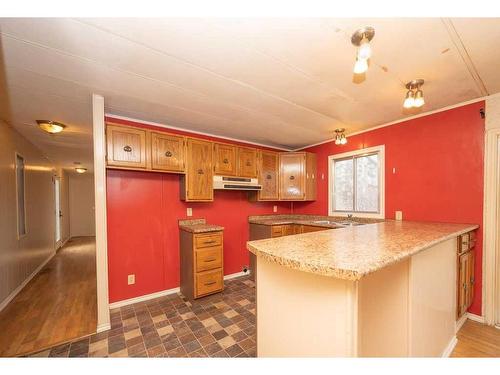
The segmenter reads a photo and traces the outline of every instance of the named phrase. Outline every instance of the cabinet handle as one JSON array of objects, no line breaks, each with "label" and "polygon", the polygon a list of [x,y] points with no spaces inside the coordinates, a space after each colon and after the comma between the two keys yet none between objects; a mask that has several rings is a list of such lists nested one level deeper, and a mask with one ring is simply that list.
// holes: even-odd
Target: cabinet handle
[{"label": "cabinet handle", "polygon": [[166,157],[171,157],[172,155],[172,153],[170,151],[166,151],[165,154]]},{"label": "cabinet handle", "polygon": [[251,162],[250,161],[246,161],[246,166],[251,166]]},{"label": "cabinet handle", "polygon": [[198,169],[197,173],[202,175],[203,173],[204,175],[204,171],[202,169]]},{"label": "cabinet handle", "polygon": [[470,281],[471,284],[474,284],[475,281],[473,276]]},{"label": "cabinet handle", "polygon": [[229,162],[229,161],[226,157],[224,160],[223,158],[223,163],[226,164],[230,163]]},{"label": "cabinet handle", "polygon": [[205,244],[209,244],[217,242],[214,240],[210,240],[208,241],[204,241]]},{"label": "cabinet handle", "polygon": [[290,180],[294,180],[295,178],[293,175],[289,177]]},{"label": "cabinet handle", "polygon": [[266,179],[270,180],[271,178],[272,180],[272,176],[269,174],[267,174],[266,177]]},{"label": "cabinet handle", "polygon": [[204,260],[204,262],[211,262],[216,261],[216,258],[212,258]]},{"label": "cabinet handle", "polygon": [[205,286],[209,286],[217,283],[214,281],[211,282],[209,282],[204,284]]},{"label": "cabinet handle", "polygon": [[132,151],[132,147],[131,147],[128,145],[127,145],[123,147],[123,150],[126,152],[130,152]]}]

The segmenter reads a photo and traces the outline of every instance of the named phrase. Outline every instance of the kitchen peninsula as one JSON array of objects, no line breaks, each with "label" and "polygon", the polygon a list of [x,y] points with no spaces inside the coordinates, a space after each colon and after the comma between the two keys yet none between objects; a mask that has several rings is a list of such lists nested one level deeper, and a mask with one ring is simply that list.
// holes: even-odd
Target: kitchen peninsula
[{"label": "kitchen peninsula", "polygon": [[353,357],[380,356],[403,357],[448,356],[456,343],[455,330],[457,285],[457,237],[476,229],[478,225],[395,221],[383,222],[247,242],[247,249],[257,257],[257,356],[262,357],[324,357],[347,356]]}]

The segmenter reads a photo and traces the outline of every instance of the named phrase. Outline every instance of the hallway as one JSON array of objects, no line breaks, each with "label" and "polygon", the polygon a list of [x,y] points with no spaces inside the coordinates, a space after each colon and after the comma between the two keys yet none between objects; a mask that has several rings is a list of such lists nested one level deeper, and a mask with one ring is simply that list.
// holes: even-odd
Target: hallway
[{"label": "hallway", "polygon": [[95,333],[97,321],[96,281],[95,260],[95,237],[75,237],[70,240],[53,258],[25,287],[0,314],[0,357],[8,357],[24,355]]}]

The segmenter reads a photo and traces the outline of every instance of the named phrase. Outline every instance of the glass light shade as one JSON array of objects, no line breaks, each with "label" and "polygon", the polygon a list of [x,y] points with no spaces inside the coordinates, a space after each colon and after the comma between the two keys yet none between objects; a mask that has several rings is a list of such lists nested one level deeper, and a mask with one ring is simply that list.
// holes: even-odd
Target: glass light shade
[{"label": "glass light shade", "polygon": [[343,133],[340,140],[340,144],[344,145],[347,144],[347,140],[344,134]]},{"label": "glass light shade", "polygon": [[417,92],[416,92],[413,106],[418,108],[422,107],[425,103],[425,102],[422,90],[418,89]]},{"label": "glass light shade", "polygon": [[338,134],[337,134],[335,138],[335,143],[336,145],[340,145],[341,144],[341,140]]},{"label": "glass light shade", "polygon": [[354,73],[357,74],[361,74],[367,71],[368,67],[368,65],[367,60],[358,58],[354,66]]},{"label": "glass light shade", "polygon": [[39,127],[43,130],[51,134],[54,134],[59,133],[63,131],[65,127],[64,125],[59,123],[48,121],[46,122],[38,122]]},{"label": "glass light shade", "polygon": [[365,38],[364,37],[358,49],[358,55],[357,53],[358,59],[367,60],[371,57],[372,52],[371,47],[369,41]]},{"label": "glass light shade", "polygon": [[408,109],[413,107],[415,103],[414,95],[413,91],[409,90],[406,95],[406,97],[403,104],[403,107]]},{"label": "glass light shade", "polygon": [[88,170],[86,168],[78,167],[74,169],[76,170],[75,171],[80,174],[84,173]]}]

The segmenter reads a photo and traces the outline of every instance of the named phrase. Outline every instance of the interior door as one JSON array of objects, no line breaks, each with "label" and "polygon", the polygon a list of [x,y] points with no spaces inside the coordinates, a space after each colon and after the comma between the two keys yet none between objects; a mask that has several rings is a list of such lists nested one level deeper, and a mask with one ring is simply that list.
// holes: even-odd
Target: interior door
[{"label": "interior door", "polygon": [[60,190],[60,178],[55,176],[54,183],[55,205],[55,211],[54,209],[55,217],[55,245],[56,249],[60,247],[62,243],[61,234],[61,221],[62,213],[61,209]]}]

